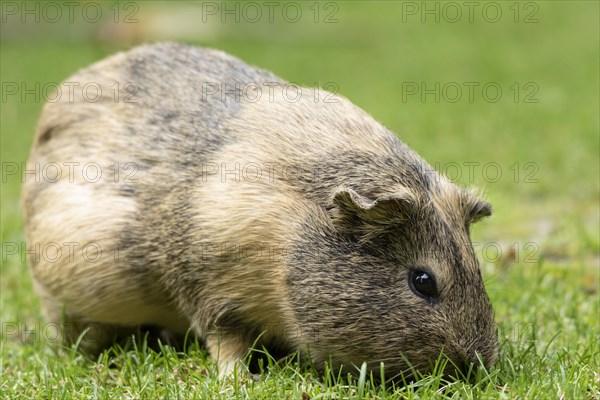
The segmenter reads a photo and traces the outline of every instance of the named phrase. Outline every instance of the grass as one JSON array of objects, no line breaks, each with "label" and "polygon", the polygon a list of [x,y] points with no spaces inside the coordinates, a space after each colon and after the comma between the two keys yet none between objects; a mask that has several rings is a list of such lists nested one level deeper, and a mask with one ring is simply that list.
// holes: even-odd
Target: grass
[{"label": "grass", "polygon": [[[531,398],[600,399],[599,239],[599,103],[598,2],[538,1],[535,24],[514,23],[509,3],[501,3],[505,18],[494,24],[477,17],[474,22],[419,21],[421,17],[403,16],[402,3],[382,2],[340,4],[336,23],[326,24],[303,20],[298,23],[212,23],[201,25],[214,31],[185,39],[201,45],[223,49],[251,63],[270,70],[288,80],[307,85],[334,83],[340,92],[395,132],[430,162],[449,175],[459,170],[458,183],[484,188],[496,215],[475,227],[473,237],[500,330],[501,350],[498,365],[479,375],[475,383],[445,382],[439,373],[426,376],[403,387],[378,386],[357,370],[351,377],[333,372],[323,377],[292,359],[272,366],[258,381],[246,378],[218,379],[215,365],[201,346],[193,342],[183,354],[167,346],[155,352],[142,339],[113,349],[90,361],[72,349],[52,345],[54,335],[44,323],[21,251],[13,256],[10,245],[23,243],[19,202],[20,178],[5,174],[7,166],[25,161],[43,100],[33,96],[6,96],[1,103],[0,155],[2,160],[1,221],[2,250],[0,316],[2,320],[0,398],[294,398]],[[2,26],[0,72],[4,95],[7,81],[32,87],[66,79],[74,71],[129,45],[126,39],[109,42],[93,40],[93,23],[75,25],[17,23],[12,20]],[[464,88],[464,82],[495,83],[503,89],[503,96],[494,104],[477,95],[472,103],[464,98],[456,102],[407,95],[405,89],[414,83],[434,87],[437,81],[442,86],[452,81]],[[140,6],[140,26],[151,25],[152,10],[165,5]],[[528,82],[534,82],[536,103],[524,103]],[[491,173],[494,162],[503,174],[497,180]],[[141,38],[154,39],[168,36],[167,32]],[[514,82],[520,90],[516,100]]]}]

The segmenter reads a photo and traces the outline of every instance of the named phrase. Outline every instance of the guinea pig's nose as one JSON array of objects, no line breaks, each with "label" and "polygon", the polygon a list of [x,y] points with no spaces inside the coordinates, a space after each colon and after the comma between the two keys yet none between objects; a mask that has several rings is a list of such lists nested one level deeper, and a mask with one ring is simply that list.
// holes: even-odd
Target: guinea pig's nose
[{"label": "guinea pig's nose", "polygon": [[459,362],[458,367],[458,372],[459,370],[461,375],[460,377],[461,379],[465,379],[471,381],[475,378],[477,372],[478,366],[479,368],[478,364],[477,364],[465,359],[461,362]]},{"label": "guinea pig's nose", "polygon": [[447,365],[445,371],[445,377],[452,380],[463,380],[468,382],[473,383],[477,374],[477,370],[479,366],[478,363],[474,363],[469,360],[465,357],[458,357],[458,359],[454,360]]}]

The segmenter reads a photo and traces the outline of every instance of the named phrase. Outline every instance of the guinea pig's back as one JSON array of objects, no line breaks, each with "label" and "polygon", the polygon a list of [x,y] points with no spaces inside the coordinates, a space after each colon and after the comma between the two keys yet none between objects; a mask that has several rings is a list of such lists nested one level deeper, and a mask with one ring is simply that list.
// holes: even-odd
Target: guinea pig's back
[{"label": "guinea pig's back", "polygon": [[[49,98],[40,118],[29,159],[24,171],[22,202],[29,260],[37,291],[46,299],[45,304],[67,304],[71,311],[85,315],[95,320],[122,323],[160,323],[164,325],[180,325],[176,319],[170,324],[162,320],[165,314],[175,314],[168,305],[170,300],[159,283],[159,272],[154,267],[167,252],[169,232],[163,226],[181,226],[176,216],[168,215],[186,195],[182,188],[209,155],[235,139],[223,125],[239,112],[240,102],[222,100],[213,93],[223,82],[234,89],[236,83],[279,80],[271,74],[249,66],[223,52],[168,43],[138,47],[126,53],[119,53],[80,71],[63,82]],[[58,310],[46,310],[51,315]]]}]

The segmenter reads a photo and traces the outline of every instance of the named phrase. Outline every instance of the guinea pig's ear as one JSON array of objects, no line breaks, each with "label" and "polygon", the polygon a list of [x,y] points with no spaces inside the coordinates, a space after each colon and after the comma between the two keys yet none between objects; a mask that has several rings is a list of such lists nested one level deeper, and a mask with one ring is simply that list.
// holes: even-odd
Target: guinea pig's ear
[{"label": "guinea pig's ear", "polygon": [[332,211],[332,217],[335,225],[341,230],[349,233],[361,235],[369,235],[379,232],[388,227],[394,226],[406,219],[414,205],[412,197],[408,192],[402,189],[395,193],[390,193],[372,198],[361,195],[352,189],[346,188],[338,189],[334,194],[333,201],[335,207]]},{"label": "guinea pig's ear", "polygon": [[467,211],[467,224],[469,224],[477,222],[483,218],[492,215],[492,206],[487,202],[477,198],[473,198],[468,202]]}]

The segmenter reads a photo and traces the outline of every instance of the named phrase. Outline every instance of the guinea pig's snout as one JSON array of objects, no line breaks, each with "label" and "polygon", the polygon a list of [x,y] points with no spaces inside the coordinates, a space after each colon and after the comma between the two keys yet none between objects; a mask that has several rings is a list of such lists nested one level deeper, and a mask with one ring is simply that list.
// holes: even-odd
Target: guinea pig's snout
[{"label": "guinea pig's snout", "polygon": [[479,362],[472,362],[464,357],[458,364],[458,370],[461,374],[460,378],[470,380],[472,380],[475,376],[479,367]]},{"label": "guinea pig's snout", "polygon": [[470,361],[467,357],[462,356],[458,356],[453,360],[449,360],[444,371],[444,375],[446,379],[453,380],[464,380],[472,383],[477,375],[477,371],[480,366],[478,362],[474,362]]},{"label": "guinea pig's snout", "polygon": [[466,354],[463,352],[455,352],[450,355],[446,353],[448,357],[448,362],[444,369],[444,376],[449,379],[466,381],[472,383],[474,383],[478,374],[478,370],[482,368],[487,369],[491,367],[496,362],[497,352],[486,353],[474,352]]}]

